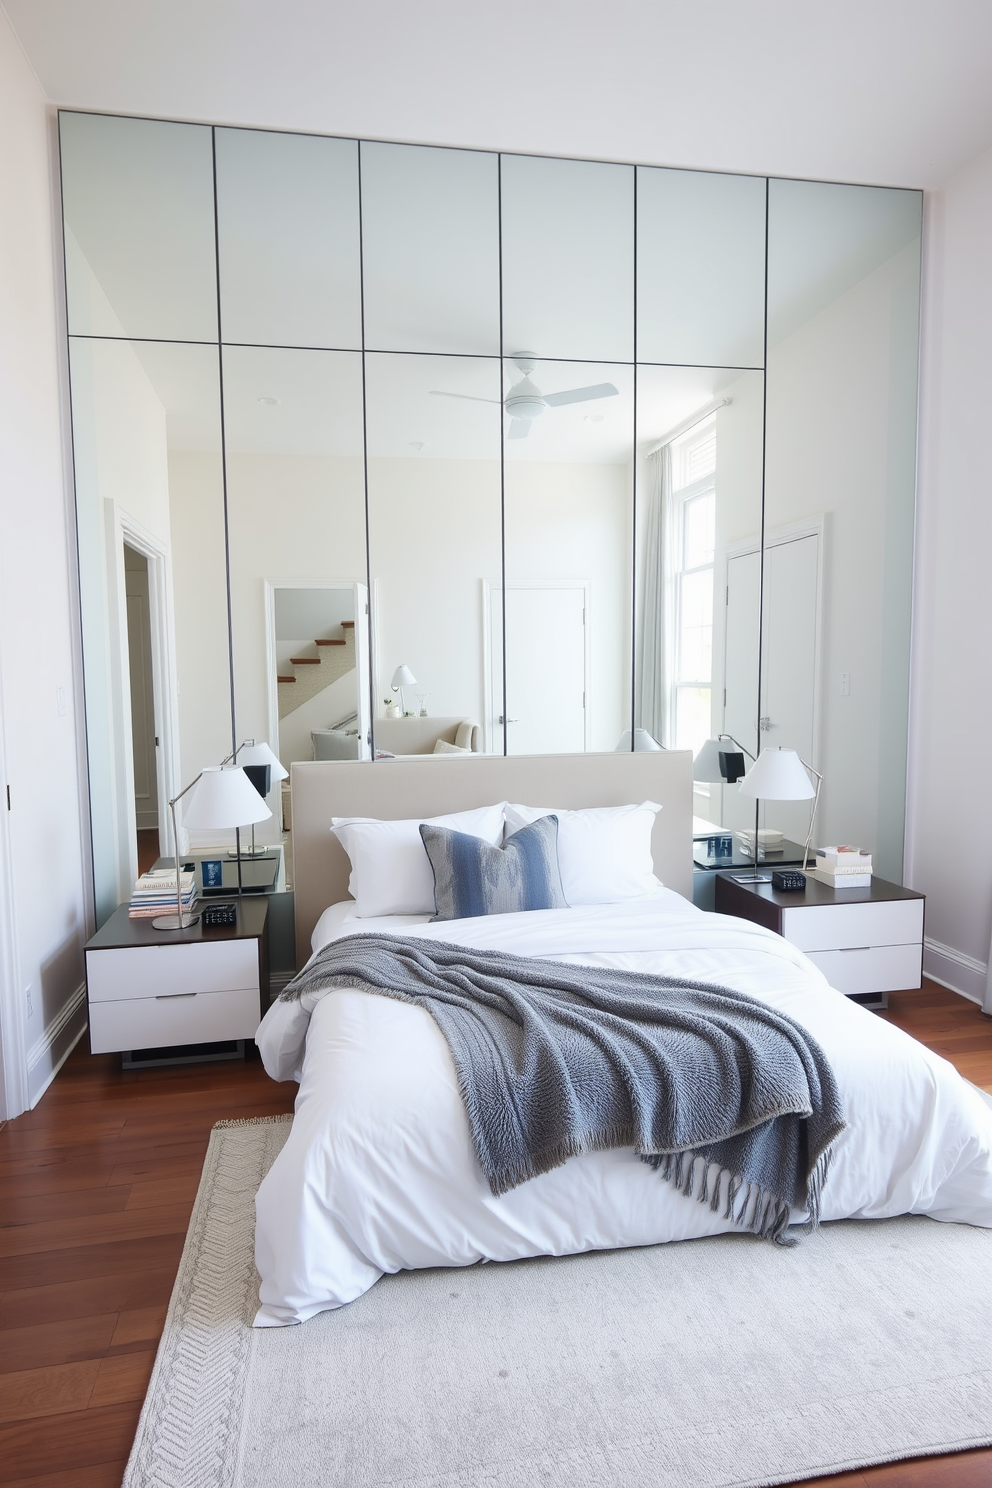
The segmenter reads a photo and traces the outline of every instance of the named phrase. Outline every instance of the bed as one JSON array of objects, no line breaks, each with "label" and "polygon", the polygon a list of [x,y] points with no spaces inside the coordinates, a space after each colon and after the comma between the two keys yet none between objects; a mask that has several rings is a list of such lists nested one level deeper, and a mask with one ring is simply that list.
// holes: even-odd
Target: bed
[{"label": "bed", "polygon": [[[941,1220],[992,1226],[992,1104],[937,1055],[832,989],[803,954],[761,926],[696,910],[687,898],[691,879],[690,757],[654,754],[397,762],[387,768],[342,762],[293,766],[299,965],[314,946],[368,930],[573,963],[677,975],[738,989],[787,1014],[807,1029],[827,1055],[842,1094],[847,1126],[837,1139],[820,1215],[823,1220],[919,1213]],[[258,1033],[264,1066],[274,1078],[299,1078],[300,1089],[290,1138],[257,1194],[256,1253],[261,1282],[257,1327],[296,1323],[358,1297],[385,1272],[682,1240],[738,1228],[717,1209],[688,1200],[626,1149],[587,1152],[495,1198],[476,1159],[449,1049],[435,1022],[419,1008],[344,988],[272,1007]],[[651,800],[661,804],[650,843],[655,872],[665,887],[626,901],[430,923],[428,914],[356,918],[348,899],[349,858],[329,830],[331,815],[386,818],[433,816],[506,800],[576,809]]]}]

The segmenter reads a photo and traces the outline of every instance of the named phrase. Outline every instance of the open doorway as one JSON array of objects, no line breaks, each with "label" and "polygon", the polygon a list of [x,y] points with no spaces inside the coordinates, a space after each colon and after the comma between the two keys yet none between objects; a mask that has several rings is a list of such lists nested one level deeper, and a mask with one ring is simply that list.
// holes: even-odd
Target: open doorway
[{"label": "open doorway", "polygon": [[148,558],[125,542],[123,546],[124,561],[133,774],[134,814],[138,873],[146,871],[160,855],[157,749],[159,744],[156,726]]}]

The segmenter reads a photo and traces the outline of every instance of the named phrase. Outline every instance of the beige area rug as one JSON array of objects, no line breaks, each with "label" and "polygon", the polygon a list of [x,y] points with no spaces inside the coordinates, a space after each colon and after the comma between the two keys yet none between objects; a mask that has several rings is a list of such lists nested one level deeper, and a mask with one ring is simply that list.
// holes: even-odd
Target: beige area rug
[{"label": "beige area rug", "polygon": [[992,1232],[917,1218],[829,1225],[788,1251],[739,1235],[641,1249],[387,1276],[352,1305],[293,1328],[253,1331],[257,1281],[252,1259],[253,1195],[289,1131],[289,1117],[219,1125],[212,1136],[176,1286],[124,1488],[499,1488],[755,1488],[897,1458],[992,1444]]}]

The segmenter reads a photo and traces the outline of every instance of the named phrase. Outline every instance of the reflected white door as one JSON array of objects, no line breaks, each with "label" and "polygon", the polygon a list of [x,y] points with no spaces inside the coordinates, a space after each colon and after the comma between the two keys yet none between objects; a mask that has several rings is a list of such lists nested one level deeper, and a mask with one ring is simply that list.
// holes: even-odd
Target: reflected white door
[{"label": "reflected white door", "polygon": [[[586,653],[586,585],[543,585],[536,583],[506,586],[506,747],[509,754],[579,753],[585,750],[588,697]],[[498,639],[502,625],[502,595],[494,589],[492,596],[493,637]],[[498,698],[500,678],[494,678],[493,698]],[[490,654],[499,655],[499,646],[493,645]],[[494,707],[494,714],[499,721],[500,708]]]},{"label": "reflected white door", "polygon": [[[757,550],[733,556],[728,560],[727,574],[725,656],[725,700],[723,729],[754,754],[757,747],[757,704],[760,582],[759,554]],[[754,803],[741,798],[736,785],[724,786],[711,785],[711,791],[722,791],[722,811],[713,817],[727,827],[741,829],[754,826]]]}]

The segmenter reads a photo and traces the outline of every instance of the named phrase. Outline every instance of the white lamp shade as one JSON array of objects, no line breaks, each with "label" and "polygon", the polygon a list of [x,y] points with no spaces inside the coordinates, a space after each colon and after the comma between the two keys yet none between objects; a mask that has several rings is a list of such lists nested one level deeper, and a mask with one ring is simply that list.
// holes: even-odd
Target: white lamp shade
[{"label": "white lamp shade", "polygon": [[391,687],[395,689],[402,687],[411,686],[415,685],[417,680],[409,668],[406,664],[402,664],[396,668],[392,678]]},{"label": "white lamp shade", "polygon": [[220,829],[235,828],[254,824],[270,818],[272,813],[256,790],[240,766],[210,766],[203,770],[190,794],[190,799],[183,815],[184,825],[191,828]]},{"label": "white lamp shade", "polygon": [[763,800],[800,800],[813,798],[817,792],[795,749],[768,747],[760,753],[757,760],[740,783],[739,790],[741,795]]},{"label": "white lamp shade", "polygon": [[[649,752],[662,751],[663,748],[648,731],[642,728],[633,730],[633,752]],[[625,730],[614,752],[630,752],[632,735],[630,730]]]},{"label": "white lamp shade", "polygon": [[265,741],[255,743],[243,745],[237,752],[237,763],[241,766],[247,765],[270,766],[271,780],[276,781],[288,778],[289,773]]},{"label": "white lamp shade", "polygon": [[720,783],[725,780],[720,767],[720,752],[726,752],[731,747],[728,741],[721,741],[715,738],[710,738],[705,741],[693,761],[693,781],[707,783]]}]

